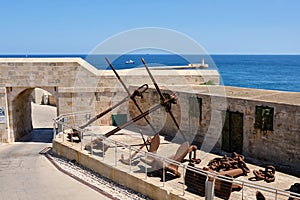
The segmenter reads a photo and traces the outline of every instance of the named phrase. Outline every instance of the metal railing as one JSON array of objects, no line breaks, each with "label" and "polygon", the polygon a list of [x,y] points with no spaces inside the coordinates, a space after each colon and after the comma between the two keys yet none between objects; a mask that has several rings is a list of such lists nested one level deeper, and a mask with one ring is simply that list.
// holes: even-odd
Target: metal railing
[{"label": "metal railing", "polygon": [[[256,199],[256,192],[259,191],[268,199],[274,199],[274,200],[294,198],[300,200],[300,194],[265,186],[259,185],[249,181],[240,180],[211,173],[198,168],[163,157],[153,153],[142,150],[124,143],[107,138],[105,136],[77,128],[83,120],[89,121],[87,116],[91,112],[81,112],[79,113],[75,113],[62,115],[54,119],[54,139],[61,140],[61,142],[67,142],[65,138],[66,130],[74,129],[80,132],[82,139],[80,143],[76,143],[79,150],[84,150],[84,144],[97,141],[97,148],[94,148],[92,144],[88,150],[92,156],[104,163],[111,166],[135,175],[146,181],[150,178],[152,183],[159,187],[162,187],[173,193],[190,198],[188,197],[196,198],[200,196],[206,196],[206,199],[214,199],[214,197],[225,198],[230,196],[230,199]],[[178,178],[174,178],[174,176],[166,170],[166,166],[171,164],[177,166],[178,170],[182,175]],[[163,163],[155,166],[146,163],[148,159],[155,160],[156,163]],[[232,192],[233,186],[238,186],[241,190],[237,192]],[[124,164],[121,158],[128,159],[128,163]],[[132,158],[131,156],[134,152],[138,153]],[[71,136],[71,142],[74,146],[72,137]]]}]

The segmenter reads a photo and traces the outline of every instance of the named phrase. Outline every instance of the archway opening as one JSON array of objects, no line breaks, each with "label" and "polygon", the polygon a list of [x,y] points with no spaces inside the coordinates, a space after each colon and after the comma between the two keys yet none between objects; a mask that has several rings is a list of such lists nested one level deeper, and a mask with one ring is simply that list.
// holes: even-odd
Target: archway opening
[{"label": "archway opening", "polygon": [[14,107],[13,111],[15,140],[25,142],[38,142],[51,143],[53,135],[53,119],[57,116],[56,99],[55,95],[53,95],[47,90],[40,88],[30,88],[23,91],[14,99],[13,106]]}]

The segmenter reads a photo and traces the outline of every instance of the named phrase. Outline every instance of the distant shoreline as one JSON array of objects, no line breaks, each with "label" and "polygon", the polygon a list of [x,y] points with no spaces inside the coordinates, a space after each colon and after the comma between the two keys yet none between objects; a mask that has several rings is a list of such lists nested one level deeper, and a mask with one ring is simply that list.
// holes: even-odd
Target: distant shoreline
[{"label": "distant shoreline", "polygon": [[[223,84],[226,86],[260,89],[285,91],[292,92],[300,92],[300,55],[236,55],[224,55],[205,55],[205,64],[208,64],[210,70],[211,69],[218,70]],[[111,70],[103,58],[107,57],[111,60],[116,69],[131,69],[140,67],[144,67],[141,61],[141,58],[145,58],[149,66],[186,66],[191,63],[201,63],[202,56],[196,55],[185,55],[151,54],[135,54],[117,55],[113,54],[107,55],[68,54],[26,54],[8,55],[0,55],[0,58],[27,58],[53,58],[71,58],[78,57],[87,61],[97,69],[106,70],[106,69]],[[134,64],[126,64],[126,60],[133,60]]]},{"label": "distant shoreline", "polygon": [[[0,58],[25,58],[27,57],[32,58],[51,57],[85,57],[89,55],[99,55],[103,56],[103,54],[75,54],[77,53],[73,54],[71,53],[69,54],[0,54]],[[300,54],[243,54],[226,53],[222,54],[207,54],[210,56],[300,56]],[[172,54],[148,54],[144,53],[146,54],[125,54],[128,55],[154,55],[165,56],[174,55]],[[119,56],[123,54],[105,54],[105,56],[114,55],[114,56],[119,55]],[[196,55],[196,56],[200,54],[181,54],[184,55]]]}]

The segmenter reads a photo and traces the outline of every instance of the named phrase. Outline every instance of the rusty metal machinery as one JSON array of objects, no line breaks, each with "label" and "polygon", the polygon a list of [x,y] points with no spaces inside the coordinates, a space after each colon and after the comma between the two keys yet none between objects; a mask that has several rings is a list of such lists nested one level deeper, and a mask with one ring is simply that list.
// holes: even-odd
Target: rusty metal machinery
[{"label": "rusty metal machinery", "polygon": [[[241,190],[242,186],[238,184],[233,184],[231,180],[239,176],[243,175],[247,175],[250,171],[246,164],[244,160],[244,156],[241,155],[234,152],[230,157],[226,156],[226,155],[220,158],[215,158],[208,162],[208,166],[202,169],[198,168],[198,172],[187,169],[186,171],[185,182],[187,186],[187,191],[203,196],[205,195],[205,189],[207,181],[213,181],[214,178],[210,176],[219,177],[217,176],[222,176],[222,179],[215,179],[214,191],[216,196],[223,199],[227,199],[230,197],[232,190]],[[188,164],[193,166],[193,164]],[[228,177],[228,180],[225,178]]]},{"label": "rusty metal machinery", "polygon": [[267,165],[269,166],[266,166],[264,171],[262,170],[253,170],[253,174],[255,175],[256,180],[264,180],[268,183],[270,182],[274,182],[275,180],[275,167],[271,165]]},{"label": "rusty metal machinery", "polygon": [[238,175],[246,175],[251,172],[250,171],[246,164],[244,160],[244,156],[241,155],[234,152],[233,152],[231,157],[229,157],[226,155],[220,158],[215,158],[211,160],[208,164],[208,166],[209,168],[218,172],[223,171],[227,171],[233,169],[241,169],[242,171],[242,173]]}]

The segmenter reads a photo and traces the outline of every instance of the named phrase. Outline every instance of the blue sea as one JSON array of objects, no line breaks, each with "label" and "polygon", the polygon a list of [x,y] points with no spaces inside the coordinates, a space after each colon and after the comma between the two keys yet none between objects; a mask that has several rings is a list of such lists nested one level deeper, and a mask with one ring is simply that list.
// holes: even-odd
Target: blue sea
[{"label": "blue sea", "polygon": [[[220,73],[223,84],[227,86],[232,86],[252,88],[274,90],[289,91],[300,92],[300,55],[212,55],[209,57],[205,55],[205,62],[209,64],[209,69],[217,69]],[[150,66],[157,65],[173,66],[186,65],[189,63],[201,63],[202,56],[190,55],[183,56],[175,55],[157,55],[153,54],[135,55],[128,54],[120,56],[116,55],[93,55],[89,56],[85,55],[10,55],[0,55],[0,57],[49,57],[80,57],[86,60],[97,68],[100,69],[104,69],[108,68],[104,58],[107,57],[111,60],[114,66],[118,69],[125,69],[129,68],[142,67],[141,57],[143,57]],[[134,64],[124,64],[128,60],[133,60]]]}]

